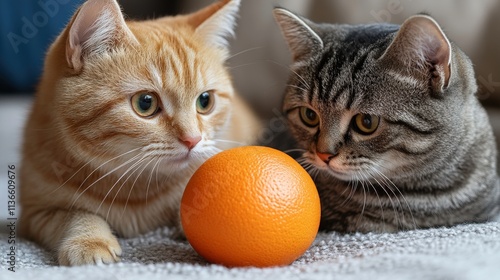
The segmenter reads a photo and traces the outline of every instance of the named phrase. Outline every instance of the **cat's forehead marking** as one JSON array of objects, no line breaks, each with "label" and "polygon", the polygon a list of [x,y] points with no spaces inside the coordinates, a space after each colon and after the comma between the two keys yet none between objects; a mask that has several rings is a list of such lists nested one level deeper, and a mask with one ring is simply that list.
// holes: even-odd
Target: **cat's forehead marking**
[{"label": "cat's forehead marking", "polygon": [[414,77],[407,75],[402,74],[398,72],[391,70],[387,72],[392,78],[393,78],[404,84],[409,84],[414,87],[418,87],[421,86],[421,81],[420,81]]},{"label": "cat's forehead marking", "polygon": [[342,130],[349,126],[352,116],[357,113],[352,110],[348,110],[344,108],[337,106],[332,106],[328,107],[322,106],[312,106],[319,109],[320,118],[322,123],[327,126],[333,127],[334,125],[337,129]]},{"label": "cat's forehead marking", "polygon": [[148,67],[148,71],[150,80],[155,90],[162,102],[162,107],[167,115],[172,116],[174,112],[172,96],[168,94],[166,94],[165,89],[165,83],[167,83],[170,81],[164,81],[164,75],[162,75],[162,71],[166,71],[159,69],[155,64],[150,64]]},{"label": "cat's forehead marking", "polygon": [[148,71],[150,75],[152,83],[154,84],[155,88],[161,89],[164,87],[164,83],[162,78],[161,71],[156,67],[152,64],[151,63],[148,67]]}]

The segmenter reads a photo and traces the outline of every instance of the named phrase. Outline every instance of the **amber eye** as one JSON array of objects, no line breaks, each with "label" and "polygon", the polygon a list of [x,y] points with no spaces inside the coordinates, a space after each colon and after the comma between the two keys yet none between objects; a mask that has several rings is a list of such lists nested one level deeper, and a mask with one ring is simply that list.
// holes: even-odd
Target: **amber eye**
[{"label": "amber eye", "polygon": [[131,100],[132,106],[134,110],[139,116],[144,117],[150,117],[157,113],[159,109],[159,103],[157,95],[153,93],[149,92],[141,92],[134,95]]},{"label": "amber eye", "polygon": [[212,92],[211,91],[207,91],[202,93],[201,93],[198,97],[196,101],[196,109],[198,113],[203,114],[209,114],[213,110],[214,106],[215,99]]},{"label": "amber eye", "polygon": [[319,117],[317,113],[311,109],[307,107],[300,107],[300,117],[303,123],[307,126],[312,127],[316,127],[319,123]]},{"label": "amber eye", "polygon": [[379,124],[380,118],[377,116],[366,114],[358,114],[354,116],[352,124],[353,128],[360,134],[369,135],[373,133],[377,130]]}]

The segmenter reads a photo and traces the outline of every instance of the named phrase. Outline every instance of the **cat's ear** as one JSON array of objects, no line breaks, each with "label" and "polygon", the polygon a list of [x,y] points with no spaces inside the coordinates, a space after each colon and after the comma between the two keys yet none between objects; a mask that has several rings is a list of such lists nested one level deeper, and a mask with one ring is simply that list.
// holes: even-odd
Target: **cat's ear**
[{"label": "cat's ear", "polygon": [[87,0],[76,13],[69,25],[68,35],[66,45],[66,59],[69,67],[75,72],[79,72],[83,66],[85,58],[97,54],[103,53],[111,50],[121,44],[127,43],[138,44],[135,37],[127,26],[120,8],[116,0]]},{"label": "cat's ear", "polygon": [[312,28],[313,23],[296,15],[289,11],[281,8],[274,8],[274,16],[292,53],[294,61],[300,61],[312,54],[316,53],[323,48],[323,42],[320,36]]},{"label": "cat's ear", "polygon": [[441,91],[448,86],[451,74],[451,66],[452,48],[449,41],[436,21],[430,17],[425,15],[418,15],[409,18],[402,24],[395,38],[381,58],[381,60],[389,64],[397,63],[404,74],[416,76],[416,78],[430,79],[433,90]]},{"label": "cat's ear", "polygon": [[236,20],[238,13],[240,4],[240,0],[222,0],[204,8],[188,16],[188,21],[195,29],[195,33],[201,37],[206,43],[222,49],[228,50],[229,45],[228,38],[234,36],[234,31],[236,24]]}]

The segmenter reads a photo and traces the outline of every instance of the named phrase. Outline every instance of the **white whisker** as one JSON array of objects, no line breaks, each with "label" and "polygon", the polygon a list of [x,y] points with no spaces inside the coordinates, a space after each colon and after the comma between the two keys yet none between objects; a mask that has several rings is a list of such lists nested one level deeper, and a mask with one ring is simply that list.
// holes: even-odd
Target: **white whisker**
[{"label": "white whisker", "polygon": [[309,91],[308,90],[302,87],[294,85],[287,84],[286,87],[289,87],[299,89],[305,92]]},{"label": "white whisker", "polygon": [[[413,212],[411,207],[410,206],[408,201],[399,188],[384,174],[380,171],[376,169],[374,169],[377,173],[385,179],[392,187],[392,189],[396,190],[398,192],[405,203],[411,217],[414,228],[415,229],[417,228],[417,224],[413,215]],[[382,168],[384,168],[384,166],[382,164],[373,162],[373,164]]]},{"label": "white whisker", "polygon": [[212,141],[217,142],[233,144],[237,146],[243,146],[246,144],[242,142],[228,140],[220,139],[211,139]]},{"label": "white whisker", "polygon": [[[368,178],[364,173],[362,170],[360,173],[360,175],[364,178],[363,181],[368,183],[374,191],[379,203],[379,209],[380,207],[382,221],[385,223],[385,220],[386,222],[384,211],[384,207],[381,199],[379,194],[378,193],[377,189],[369,182]],[[385,224],[384,223],[384,228],[385,226]]]},{"label": "white whisker", "polygon": [[134,181],[131,186],[128,194],[125,203],[121,216],[122,218],[125,212],[129,201],[131,196],[131,194],[135,186],[137,181],[147,167],[149,163],[148,164],[144,164],[143,162],[144,167],[141,170],[137,175]]},{"label": "white whisker", "polygon": [[[139,165],[145,158],[144,156],[141,158],[129,167],[116,181],[110,188],[95,211],[96,215],[98,213],[104,202],[108,196],[119,182],[120,182],[123,177],[127,175],[130,171]],[[118,194],[128,179],[137,169],[135,169],[123,182],[116,193],[113,199],[109,208],[110,209],[116,198]],[[109,211],[108,209],[108,213],[109,215]],[[107,222],[107,218],[106,216],[106,220]]]},{"label": "white whisker", "polygon": [[261,49],[264,47],[254,47],[252,48],[251,48],[244,50],[232,55],[228,58],[226,59],[229,60],[235,57],[243,54],[249,52]]},{"label": "white whisker", "polygon": [[272,60],[267,60],[267,61],[275,64],[284,68],[285,68],[291,72],[297,77],[298,77],[302,85],[303,86],[308,90],[310,90],[310,88],[308,84],[302,76],[300,75],[289,66],[287,65],[283,65],[280,63],[276,61]]},{"label": "white whisker", "polygon": [[[136,159],[136,158],[140,156],[140,154],[138,154],[130,159],[114,168],[113,169],[97,179],[80,193],[73,201],[70,207],[70,211],[71,210],[80,197],[88,190],[98,182],[105,178],[119,169],[125,166]],[[80,189],[89,177],[105,164],[102,164],[87,176],[87,177],[81,184],[75,193],[76,194]],[[110,160],[106,162],[110,162],[112,160]]]},{"label": "white whisker", "polygon": [[[50,192],[49,194],[53,194],[52,193],[57,191],[64,186],[72,179],[84,168],[93,162],[96,158],[95,156],[93,159],[87,162],[77,170],[77,171],[58,187]],[[95,171],[111,161],[115,160],[132,152],[136,151],[141,148],[137,148],[130,151],[126,152],[107,161],[106,161],[98,167],[90,174],[85,178],[84,183]],[[80,184],[80,186],[77,190],[77,192],[78,192],[81,186]]]}]

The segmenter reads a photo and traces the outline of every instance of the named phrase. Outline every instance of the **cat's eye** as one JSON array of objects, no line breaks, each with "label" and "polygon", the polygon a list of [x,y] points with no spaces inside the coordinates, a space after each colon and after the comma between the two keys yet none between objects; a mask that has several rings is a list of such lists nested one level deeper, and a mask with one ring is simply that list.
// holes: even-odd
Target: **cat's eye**
[{"label": "cat's eye", "polygon": [[159,109],[159,103],[158,98],[155,93],[147,92],[141,92],[134,95],[131,100],[132,106],[134,110],[139,116],[144,117],[150,117],[157,113]]},{"label": "cat's eye", "polygon": [[313,110],[307,107],[300,107],[300,112],[299,112],[302,122],[307,126],[312,127],[316,127],[319,123],[319,119],[320,121],[318,114]]},{"label": "cat's eye", "polygon": [[210,91],[205,91],[199,95],[196,101],[196,109],[198,113],[203,114],[208,114],[212,111],[214,107],[214,103],[215,99],[213,93]]},{"label": "cat's eye", "polygon": [[369,135],[375,132],[379,126],[380,118],[377,116],[372,115],[368,114],[358,114],[354,116],[353,120],[352,125],[355,131],[361,134],[365,135]]}]

